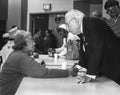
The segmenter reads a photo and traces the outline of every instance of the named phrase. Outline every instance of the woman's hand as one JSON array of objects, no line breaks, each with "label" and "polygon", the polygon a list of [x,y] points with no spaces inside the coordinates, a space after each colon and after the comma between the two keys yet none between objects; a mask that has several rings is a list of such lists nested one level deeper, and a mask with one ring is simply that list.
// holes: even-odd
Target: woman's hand
[{"label": "woman's hand", "polygon": [[69,75],[74,77],[77,76],[79,70],[76,68],[72,67],[68,69],[69,73]]}]

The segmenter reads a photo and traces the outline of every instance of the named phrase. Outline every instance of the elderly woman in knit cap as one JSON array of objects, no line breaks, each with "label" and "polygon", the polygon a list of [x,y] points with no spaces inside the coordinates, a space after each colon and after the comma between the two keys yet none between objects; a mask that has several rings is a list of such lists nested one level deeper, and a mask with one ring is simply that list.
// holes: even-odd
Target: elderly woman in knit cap
[{"label": "elderly woman in knit cap", "polygon": [[18,87],[22,80],[24,76],[35,78],[58,78],[67,77],[73,75],[71,76],[76,76],[78,71],[79,70],[75,68],[65,69],[66,70],[58,69],[50,69],[46,68],[45,63],[44,61],[38,62],[32,57],[31,56],[31,55],[34,50],[35,44],[31,35],[29,32],[22,31],[21,33],[17,34],[14,40],[14,44],[13,48],[14,50],[12,51],[7,59],[4,64],[2,70],[0,74],[0,78],[1,92],[2,95],[15,95],[15,93]]}]

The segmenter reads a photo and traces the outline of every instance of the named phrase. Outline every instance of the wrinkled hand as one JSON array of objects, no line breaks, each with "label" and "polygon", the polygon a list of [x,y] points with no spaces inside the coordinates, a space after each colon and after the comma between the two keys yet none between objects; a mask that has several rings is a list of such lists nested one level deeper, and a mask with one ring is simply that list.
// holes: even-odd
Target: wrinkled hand
[{"label": "wrinkled hand", "polygon": [[93,79],[89,77],[85,76],[81,76],[80,79],[79,77],[77,83],[81,83],[80,84],[91,82]]},{"label": "wrinkled hand", "polygon": [[68,69],[71,77],[72,75],[73,77],[77,76],[79,70],[76,68],[73,67]]}]

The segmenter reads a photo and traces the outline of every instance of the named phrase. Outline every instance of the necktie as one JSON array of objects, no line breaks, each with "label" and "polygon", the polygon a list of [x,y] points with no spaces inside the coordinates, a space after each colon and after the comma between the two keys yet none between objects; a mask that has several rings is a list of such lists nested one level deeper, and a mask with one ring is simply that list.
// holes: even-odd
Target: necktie
[{"label": "necktie", "polygon": [[83,34],[82,33],[79,35],[80,39],[80,51],[82,49],[83,50],[84,39],[83,38]]}]

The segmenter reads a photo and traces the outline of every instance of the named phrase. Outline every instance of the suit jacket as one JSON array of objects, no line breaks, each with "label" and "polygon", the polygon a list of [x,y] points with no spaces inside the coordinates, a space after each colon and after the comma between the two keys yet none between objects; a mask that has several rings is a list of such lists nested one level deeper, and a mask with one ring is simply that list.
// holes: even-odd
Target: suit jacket
[{"label": "suit jacket", "polygon": [[119,40],[113,32],[112,29],[103,21],[95,18],[85,17],[83,19],[83,34],[85,38],[84,47],[85,47],[85,51],[84,52],[81,48],[80,56],[81,54],[81,60],[80,58],[79,65],[80,65],[86,68],[87,68],[87,74],[94,75],[102,74],[106,76],[120,84],[120,65],[120,38]]}]

